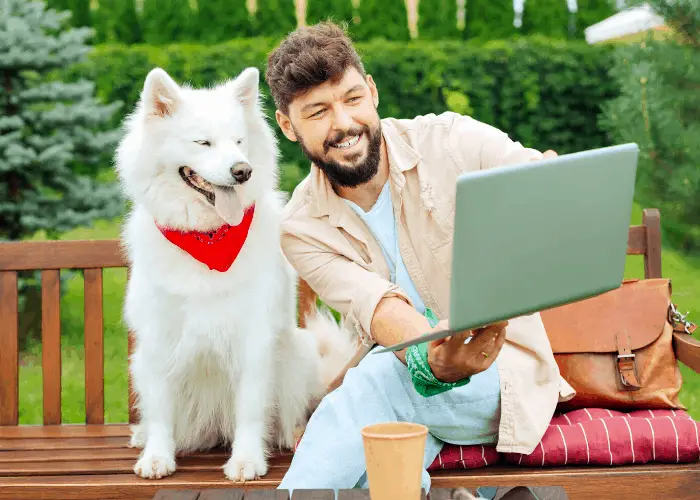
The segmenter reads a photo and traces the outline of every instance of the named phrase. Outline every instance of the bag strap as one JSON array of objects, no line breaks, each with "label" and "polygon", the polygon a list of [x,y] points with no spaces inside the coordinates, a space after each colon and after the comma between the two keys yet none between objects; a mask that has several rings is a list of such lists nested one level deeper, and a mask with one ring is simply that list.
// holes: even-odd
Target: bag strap
[{"label": "bag strap", "polygon": [[622,386],[622,390],[631,391],[636,391],[641,390],[642,386],[637,374],[635,359],[635,355],[630,348],[630,339],[628,335],[625,339],[620,332],[616,332],[616,342],[618,350],[617,361],[618,372]]}]

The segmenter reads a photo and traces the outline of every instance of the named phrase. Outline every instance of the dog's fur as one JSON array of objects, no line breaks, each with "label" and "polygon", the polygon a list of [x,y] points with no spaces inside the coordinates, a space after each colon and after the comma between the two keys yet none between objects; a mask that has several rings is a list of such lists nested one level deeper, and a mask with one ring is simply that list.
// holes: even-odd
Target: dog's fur
[{"label": "dog's fur", "polygon": [[[296,427],[304,424],[311,405],[324,395],[325,387],[354,352],[352,336],[340,328],[329,314],[315,314],[305,330],[296,327],[296,276],[279,248],[279,220],[284,201],[277,191],[277,142],[259,104],[259,74],[256,68],[246,68],[238,77],[211,88],[194,88],[179,85],[164,71],[158,67],[148,74],[136,109],[125,121],[125,135],[116,151],[116,167],[125,195],[133,204],[123,229],[123,237],[132,269],[124,309],[124,319],[137,338],[131,366],[140,420],[132,435],[132,446],[144,448],[133,470],[144,478],[160,478],[176,471],[175,453],[211,448],[223,442],[232,446],[232,455],[224,467],[225,476],[234,481],[249,480],[266,474],[268,450],[274,446],[293,448]],[[243,160],[253,168],[250,180],[234,187],[245,208],[255,202],[255,214],[247,240],[233,266],[226,272],[212,271],[163,237],[156,224],[182,230],[212,231],[224,222],[207,198],[187,185],[178,170],[185,165],[211,184],[232,184],[231,165]],[[206,140],[210,145],[195,142]]]}]

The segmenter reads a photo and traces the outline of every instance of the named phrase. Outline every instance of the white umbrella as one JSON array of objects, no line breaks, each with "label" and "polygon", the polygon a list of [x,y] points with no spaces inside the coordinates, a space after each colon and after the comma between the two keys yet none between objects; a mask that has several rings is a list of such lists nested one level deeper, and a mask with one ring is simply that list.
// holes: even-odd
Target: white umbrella
[{"label": "white umbrella", "polygon": [[600,22],[588,27],[584,30],[586,41],[591,44],[619,38],[649,30],[664,25],[664,19],[653,11],[647,3],[642,5],[622,11]]}]

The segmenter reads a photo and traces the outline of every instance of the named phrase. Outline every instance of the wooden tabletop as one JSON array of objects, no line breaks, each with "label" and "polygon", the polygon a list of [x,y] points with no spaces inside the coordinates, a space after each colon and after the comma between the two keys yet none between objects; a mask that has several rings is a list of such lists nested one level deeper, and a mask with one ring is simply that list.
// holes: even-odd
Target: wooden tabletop
[{"label": "wooden tabletop", "polygon": [[[528,488],[522,487],[505,487],[484,489],[483,496],[478,496],[476,491],[463,488],[443,489],[432,489],[427,498],[423,493],[423,500],[469,500],[467,492],[478,498],[484,498],[492,500],[569,500],[563,487],[534,487]],[[260,489],[247,490],[232,488],[225,489],[183,490],[165,489],[158,491],[153,500],[290,500],[288,490]],[[294,490],[291,500],[335,500],[333,490]],[[352,489],[338,491],[338,500],[371,500],[367,489]]]}]

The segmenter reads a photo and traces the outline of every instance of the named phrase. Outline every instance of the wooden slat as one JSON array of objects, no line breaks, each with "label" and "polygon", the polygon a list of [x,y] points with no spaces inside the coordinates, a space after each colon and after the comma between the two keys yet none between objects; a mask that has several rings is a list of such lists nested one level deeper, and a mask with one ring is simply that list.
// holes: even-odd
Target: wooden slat
[{"label": "wooden slat", "polygon": [[199,496],[199,491],[195,490],[169,490],[162,490],[156,493],[152,500],[198,500]]},{"label": "wooden slat", "polygon": [[700,341],[687,334],[674,332],[673,337],[673,344],[677,359],[697,373],[700,373]]},{"label": "wooden slat", "polygon": [[18,392],[19,388],[18,379],[19,353],[18,348],[18,304],[17,273],[13,271],[0,271],[0,426],[16,426],[18,422]]},{"label": "wooden slat", "polygon": [[245,500],[289,500],[288,490],[275,490],[269,489],[267,490],[251,490],[246,492],[245,496]]},{"label": "wooden slat", "polygon": [[244,500],[244,491],[240,489],[228,488],[230,489],[210,489],[201,491],[198,500]]},{"label": "wooden slat", "polygon": [[291,500],[335,500],[335,494],[333,490],[329,489],[319,489],[307,490],[302,489],[298,490],[294,490],[291,497]]},{"label": "wooden slat", "polygon": [[338,500],[370,500],[369,491],[366,489],[353,489],[351,490],[340,490],[338,493]]},{"label": "wooden slat", "polygon": [[83,240],[61,241],[32,241],[6,242],[0,243],[0,270],[72,269],[125,267],[127,263],[123,254],[120,240],[114,239],[110,240]]},{"label": "wooden slat", "polygon": [[103,300],[102,269],[85,269],[84,273],[85,293],[85,312],[85,384],[86,406],[86,423],[91,424],[104,424],[104,360],[103,327]]},{"label": "wooden slat", "polygon": [[61,423],[61,348],[60,325],[60,270],[47,270],[42,272],[42,361],[43,385],[43,419],[44,425],[57,425]]},{"label": "wooden slat", "polygon": [[647,242],[646,241],[646,228],[643,226],[631,226],[629,230],[628,241],[627,254],[634,255],[642,255],[646,253]]},{"label": "wooden slat", "polygon": [[100,439],[88,438],[81,438],[59,439],[54,438],[42,439],[0,439],[0,449],[8,451],[11,450],[50,450],[54,453],[58,453],[63,450],[72,449],[86,449],[93,450],[97,449],[126,447],[128,443],[128,438],[116,437],[109,437]]},{"label": "wooden slat", "polygon": [[93,438],[116,437],[130,437],[130,430],[128,425],[124,424],[93,425],[71,424],[65,424],[58,426],[51,426],[31,425],[15,427],[0,428],[0,439],[36,439],[59,438]]},{"label": "wooden slat", "polygon": [[647,251],[645,254],[645,278],[662,278],[661,243],[661,236],[660,215],[658,209],[643,209],[643,221],[646,231],[646,237]]}]

